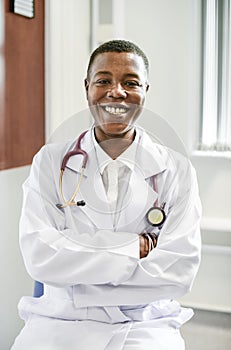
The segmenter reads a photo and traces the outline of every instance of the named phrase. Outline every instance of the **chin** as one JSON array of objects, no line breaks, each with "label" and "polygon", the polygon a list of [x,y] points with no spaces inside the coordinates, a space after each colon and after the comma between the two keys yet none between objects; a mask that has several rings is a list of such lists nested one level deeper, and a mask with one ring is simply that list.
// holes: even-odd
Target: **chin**
[{"label": "chin", "polygon": [[110,123],[103,125],[99,126],[99,127],[103,133],[109,136],[118,136],[122,135],[127,132],[133,128],[133,125],[129,125],[121,123]]}]

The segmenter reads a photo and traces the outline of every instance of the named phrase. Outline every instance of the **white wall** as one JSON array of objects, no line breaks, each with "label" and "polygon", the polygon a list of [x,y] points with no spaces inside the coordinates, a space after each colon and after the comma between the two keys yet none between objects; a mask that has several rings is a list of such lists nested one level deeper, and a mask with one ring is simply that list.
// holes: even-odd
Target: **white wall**
[{"label": "white wall", "polygon": [[196,0],[145,0],[141,1],[137,0],[125,0],[126,8],[125,37],[137,43],[142,47],[147,54],[150,62],[150,88],[149,95],[147,99],[146,107],[165,118],[177,132],[187,146],[192,136],[190,134],[191,128],[191,120],[194,120],[194,128],[197,129],[197,121],[199,113],[199,95],[200,81],[198,80],[199,70],[199,55],[198,53],[200,37],[200,27],[197,15],[198,9],[196,5],[200,2]]},{"label": "white wall", "polygon": [[29,167],[20,167],[20,168],[2,171],[0,173],[0,193],[1,197],[0,204],[0,220],[1,224],[0,247],[0,278],[1,282],[0,295],[1,304],[0,321],[0,349],[8,349],[15,336],[19,331],[23,324],[18,316],[17,305],[21,295],[32,294],[32,282],[25,270],[21,255],[19,250],[18,237],[18,224],[22,202],[22,194],[21,187],[23,182],[27,176],[29,171]]},{"label": "white wall", "polygon": [[[84,81],[88,60],[90,49],[90,1],[72,0],[65,1],[63,0],[46,0],[46,117],[46,133],[48,138],[53,132],[64,120],[85,109],[87,106],[84,89]],[[84,127],[84,121],[80,120]]]}]

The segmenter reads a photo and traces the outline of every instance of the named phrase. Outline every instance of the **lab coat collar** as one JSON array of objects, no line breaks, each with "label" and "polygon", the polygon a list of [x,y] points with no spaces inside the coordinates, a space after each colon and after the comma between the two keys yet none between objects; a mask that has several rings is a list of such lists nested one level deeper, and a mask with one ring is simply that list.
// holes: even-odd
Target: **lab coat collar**
[{"label": "lab coat collar", "polygon": [[140,143],[139,150],[136,163],[146,179],[155,175],[162,172],[167,169],[167,156],[166,158],[167,152],[165,147],[161,146],[154,142],[146,132],[140,127]]},{"label": "lab coat collar", "polygon": [[[140,170],[145,179],[162,172],[167,168],[166,161],[166,151],[163,147],[153,142],[147,133],[141,128],[137,126],[136,128],[137,132],[137,136],[134,141],[138,143],[138,147],[138,151],[134,153],[135,148],[137,145],[134,144],[134,147],[130,148],[130,146],[123,154],[125,159],[130,159],[130,161],[127,165],[131,167],[134,165],[133,158],[134,160],[134,154],[136,154],[135,164]],[[92,127],[86,134],[83,139],[81,143],[81,148],[87,152],[88,156],[88,160],[84,175],[87,176],[92,173],[92,171],[96,172],[96,170],[99,166],[96,155],[96,151],[94,141],[92,135]],[[82,162],[82,156],[78,155],[76,156],[72,156],[67,163],[67,167],[77,172],[81,172]],[[101,174],[102,169],[98,169]]]}]

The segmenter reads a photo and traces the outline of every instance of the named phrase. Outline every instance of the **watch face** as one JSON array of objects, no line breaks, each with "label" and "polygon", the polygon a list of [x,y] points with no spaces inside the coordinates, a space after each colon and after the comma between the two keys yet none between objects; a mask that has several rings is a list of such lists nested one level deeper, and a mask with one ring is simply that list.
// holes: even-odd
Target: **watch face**
[{"label": "watch face", "polygon": [[164,222],[166,218],[166,216],[164,210],[158,207],[153,207],[151,208],[150,208],[146,215],[147,220],[149,224],[156,227],[157,226],[161,226]]}]

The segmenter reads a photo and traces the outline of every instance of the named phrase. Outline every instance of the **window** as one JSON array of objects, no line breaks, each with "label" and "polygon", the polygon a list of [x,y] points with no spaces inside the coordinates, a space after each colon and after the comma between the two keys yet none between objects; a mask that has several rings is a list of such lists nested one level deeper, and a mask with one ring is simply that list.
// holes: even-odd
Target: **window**
[{"label": "window", "polygon": [[199,150],[209,150],[222,152],[231,151],[231,0],[202,0],[203,8],[202,14],[203,20],[203,92],[202,109],[201,132]]}]

